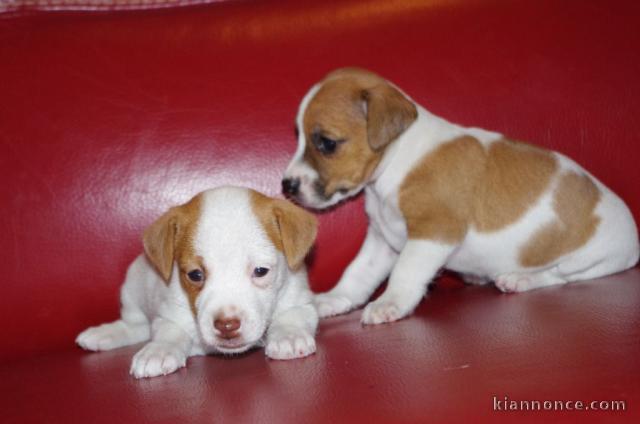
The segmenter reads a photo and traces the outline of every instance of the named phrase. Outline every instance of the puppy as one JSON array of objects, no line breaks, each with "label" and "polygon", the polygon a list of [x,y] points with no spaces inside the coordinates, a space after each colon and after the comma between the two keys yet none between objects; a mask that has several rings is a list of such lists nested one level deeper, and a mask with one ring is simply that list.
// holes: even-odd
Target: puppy
[{"label": "puppy", "polygon": [[184,205],[172,208],[146,229],[143,236],[144,252],[130,265],[121,293],[121,318],[114,322],[87,329],[78,336],[76,342],[85,349],[96,351],[108,350],[150,340],[133,358],[130,373],[137,378],[164,375],[184,367],[187,357],[212,353],[232,354],[243,352],[254,346],[266,345],[266,356],[275,359],[294,359],[315,353],[314,336],[318,320],[309,289],[303,260],[314,242],[316,234],[316,221],[313,215],[286,201],[269,198],[253,190],[231,187],[223,187],[200,193]]},{"label": "puppy", "polygon": [[283,177],[283,192],[308,208],[328,208],[364,189],[369,228],[361,249],[334,289],[314,298],[321,317],[345,313],[363,304],[388,275],[388,288],[377,300],[367,305],[361,318],[364,325],[395,321],[411,313],[425,293],[427,286],[441,267],[462,273],[468,282],[483,283],[492,280],[502,292],[520,292],[536,288],[599,277],[633,267],[638,260],[639,249],[637,229],[630,211],[621,199],[576,163],[561,154],[507,139],[498,133],[455,125],[430,113],[389,82],[368,71],[356,69],[341,69],[331,73],[307,92],[297,114],[298,148]]}]

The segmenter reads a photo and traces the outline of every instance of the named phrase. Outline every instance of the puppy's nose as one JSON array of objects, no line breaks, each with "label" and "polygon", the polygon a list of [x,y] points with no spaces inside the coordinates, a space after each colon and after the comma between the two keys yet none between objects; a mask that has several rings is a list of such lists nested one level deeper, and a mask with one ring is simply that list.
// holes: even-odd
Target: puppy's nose
[{"label": "puppy's nose", "polygon": [[220,337],[227,339],[235,338],[239,336],[238,330],[241,326],[241,320],[236,317],[219,317],[214,320],[214,326],[220,333]]},{"label": "puppy's nose", "polygon": [[300,185],[300,179],[298,178],[284,178],[282,181],[282,189],[284,194],[295,196],[298,192]]}]

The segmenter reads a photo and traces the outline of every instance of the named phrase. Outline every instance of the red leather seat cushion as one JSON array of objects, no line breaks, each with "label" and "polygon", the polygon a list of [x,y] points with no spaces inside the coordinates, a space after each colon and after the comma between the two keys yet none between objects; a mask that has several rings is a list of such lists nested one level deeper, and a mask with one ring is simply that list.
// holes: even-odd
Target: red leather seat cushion
[{"label": "red leather seat cushion", "polygon": [[[30,356],[0,367],[4,422],[89,422],[96,423],[253,422],[281,423],[371,422],[375,423],[468,422],[636,422],[640,417],[637,354],[640,350],[637,300],[640,296],[639,269],[609,279],[535,291],[525,295],[500,295],[491,287],[438,287],[430,294],[413,317],[388,326],[361,328],[358,312],[324,321],[319,327],[317,354],[304,359],[291,361],[268,361],[261,349],[236,358],[200,357],[188,359],[187,368],[165,377],[137,380],[127,375],[131,358],[139,346],[102,353],[88,353],[77,350]],[[625,400],[625,411],[494,411],[494,395],[498,400],[583,402]]]},{"label": "red leather seat cushion", "polygon": [[[0,170],[0,229],[4,276],[0,298],[2,406],[10,422],[124,421],[137,422],[295,420],[342,421],[362,419],[415,422],[430,418],[462,422],[471,419],[521,418],[521,414],[492,412],[491,394],[522,398],[623,399],[629,403],[626,413],[582,412],[553,414],[554,419],[595,421],[613,417],[638,418],[639,297],[638,270],[598,281],[506,297],[491,287],[463,287],[458,283],[440,284],[414,317],[393,325],[361,329],[357,313],[321,324],[318,355],[301,361],[271,363],[260,350],[236,359],[213,357],[191,359],[188,369],[164,378],[136,382],[126,374],[134,347],[103,354],[86,354],[72,345],[79,330],[118,317],[118,291],[127,265],[141,249],[140,231],[166,208],[183,201],[202,189],[223,184],[244,185],[278,195],[280,176],[296,146],[293,123],[298,103],[309,87],[331,69],[349,64],[370,68],[391,79],[431,111],[453,121],[488,128],[569,154],[625,199],[640,218],[638,131],[640,7],[636,1],[504,1],[486,2],[289,1],[225,2],[199,7],[113,14],[44,14],[24,12],[0,17]],[[320,239],[309,263],[312,287],[324,291],[334,284],[359,247],[366,227],[361,198],[321,215]],[[543,420],[547,413],[528,413],[524,416]]]}]

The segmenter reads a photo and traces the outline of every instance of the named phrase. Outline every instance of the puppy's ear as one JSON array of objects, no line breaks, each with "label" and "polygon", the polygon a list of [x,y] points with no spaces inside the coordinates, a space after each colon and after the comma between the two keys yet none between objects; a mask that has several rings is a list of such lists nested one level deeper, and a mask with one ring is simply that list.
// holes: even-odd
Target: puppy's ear
[{"label": "puppy's ear", "polygon": [[317,221],[314,215],[286,200],[274,199],[255,191],[251,191],[251,203],[253,212],[258,218],[270,240],[277,249],[283,252],[288,264],[289,268],[295,270],[301,266],[307,253],[311,248],[315,240],[317,232]]},{"label": "puppy's ear", "polygon": [[361,97],[365,104],[365,109],[367,120],[367,126],[368,142],[370,146],[374,151],[378,151],[394,140],[414,122],[417,117],[417,110],[414,104],[403,95],[399,90],[387,83],[382,83],[372,88],[361,91]]},{"label": "puppy's ear", "polygon": [[282,249],[290,269],[295,270],[301,266],[307,254],[313,245],[315,241],[317,233],[317,221],[314,215],[293,204],[288,201],[278,199],[274,201],[273,213],[275,217],[279,231],[282,244]]},{"label": "puppy's ear", "polygon": [[172,208],[159,218],[144,231],[143,238],[144,251],[148,258],[155,267],[167,284],[171,275],[174,260],[176,239],[178,228],[178,208]]}]

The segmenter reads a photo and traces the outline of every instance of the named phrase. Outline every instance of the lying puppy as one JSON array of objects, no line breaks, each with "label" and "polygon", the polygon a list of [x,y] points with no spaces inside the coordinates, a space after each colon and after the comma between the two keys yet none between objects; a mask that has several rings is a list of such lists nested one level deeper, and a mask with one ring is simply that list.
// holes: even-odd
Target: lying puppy
[{"label": "lying puppy", "polygon": [[184,205],[170,209],[144,232],[143,241],[145,253],[137,258],[129,268],[121,293],[121,320],[87,329],[78,336],[76,342],[85,349],[96,351],[108,350],[152,339],[134,356],[130,371],[136,378],[165,375],[185,366],[186,357],[211,353],[237,354],[256,346],[266,344],[266,355],[275,359],[290,359],[307,356],[315,352],[314,336],[318,318],[308,286],[303,260],[315,240],[316,220],[311,214],[286,201],[269,198],[250,189],[224,187],[200,193]]},{"label": "lying puppy", "polygon": [[571,281],[596,278],[635,266],[639,255],[638,234],[632,215],[622,200],[572,160],[558,153],[508,140],[498,133],[455,125],[431,114],[390,83],[367,70],[341,69],[331,73],[306,94],[297,114],[298,148],[284,175],[283,191],[302,205],[312,208],[326,208],[365,189],[369,227],[363,246],[334,289],[315,298],[321,318],[344,313],[363,304],[389,274],[388,288],[377,300],[368,304],[361,317],[364,325],[395,321],[411,313],[425,293],[427,285],[442,267],[462,273],[468,282],[481,283],[492,280],[503,292],[519,292]]}]

